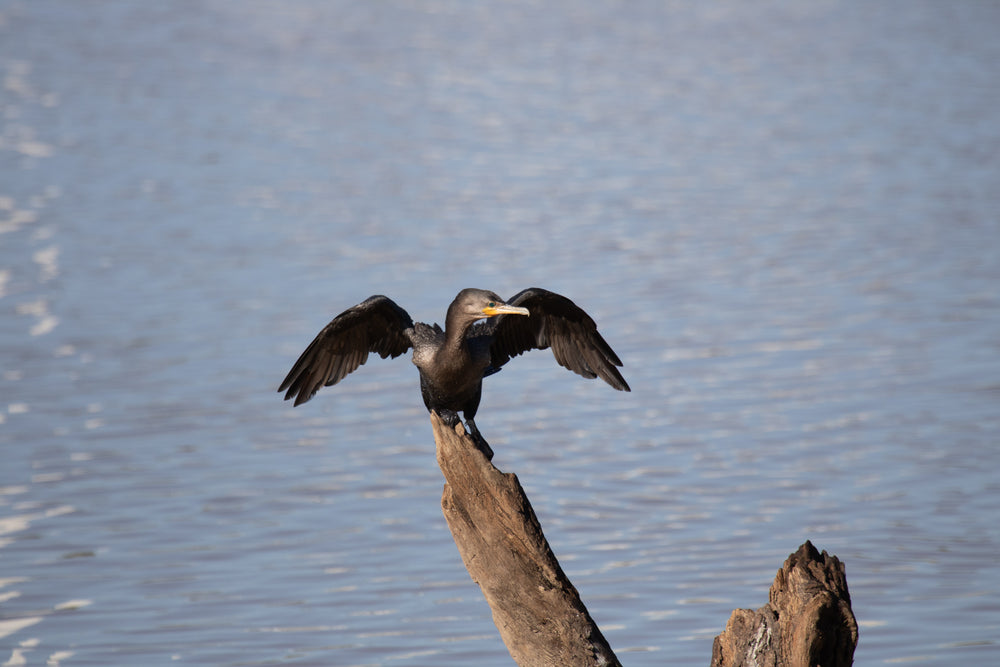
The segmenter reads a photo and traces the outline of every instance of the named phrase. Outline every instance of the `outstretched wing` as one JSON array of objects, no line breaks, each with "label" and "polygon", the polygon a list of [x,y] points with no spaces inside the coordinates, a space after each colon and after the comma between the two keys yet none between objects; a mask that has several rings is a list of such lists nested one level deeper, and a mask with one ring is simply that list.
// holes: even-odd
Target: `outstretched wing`
[{"label": "outstretched wing", "polygon": [[617,368],[622,366],[622,362],[597,330],[596,324],[590,316],[569,299],[559,294],[538,288],[529,288],[518,293],[508,301],[509,305],[524,307],[529,310],[529,316],[517,315],[501,315],[477,326],[477,333],[492,334],[493,338],[490,349],[492,369],[496,370],[512,358],[529,350],[551,348],[556,361],[562,366],[586,378],[599,377],[617,390],[630,391],[629,387]]},{"label": "outstretched wing", "polygon": [[295,397],[295,406],[308,401],[321,387],[334,385],[367,361],[369,352],[378,353],[382,358],[399,356],[412,347],[407,331],[414,326],[407,312],[386,296],[376,295],[340,314],[324,327],[300,356],[279,387],[278,392],[286,391],[285,400]]}]

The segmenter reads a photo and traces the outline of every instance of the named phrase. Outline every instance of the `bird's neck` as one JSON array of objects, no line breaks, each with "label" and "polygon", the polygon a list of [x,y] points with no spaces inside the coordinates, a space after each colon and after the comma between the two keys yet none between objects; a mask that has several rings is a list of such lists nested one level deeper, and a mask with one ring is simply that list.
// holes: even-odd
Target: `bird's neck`
[{"label": "bird's neck", "polygon": [[468,353],[466,342],[466,334],[473,323],[454,315],[450,309],[445,324],[445,335],[443,344],[440,350],[446,357],[457,361],[463,359]]},{"label": "bird's neck", "polygon": [[462,325],[450,323],[446,326],[444,343],[442,347],[452,353],[465,351],[465,338],[470,325],[466,324]]}]

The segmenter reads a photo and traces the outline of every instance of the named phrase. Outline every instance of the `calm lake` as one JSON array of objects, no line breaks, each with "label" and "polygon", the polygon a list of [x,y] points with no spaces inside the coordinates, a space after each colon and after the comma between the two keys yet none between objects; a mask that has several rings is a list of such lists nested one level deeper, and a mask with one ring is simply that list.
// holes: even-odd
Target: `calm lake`
[{"label": "calm lake", "polygon": [[486,382],[477,424],[496,452],[495,465],[519,476],[561,564],[624,665],[706,665],[733,608],[762,606],[777,568],[806,539],[844,561],[860,634],[856,664],[987,665],[1000,659],[1000,3],[938,1],[709,3],[639,2],[390,2],[215,0],[173,2],[9,0],[0,3],[0,663],[7,665],[511,665],[484,599],[464,569],[439,507],[443,481],[412,363],[377,359],[294,410],[275,390],[294,360],[330,317],[373,294],[388,294],[420,321],[443,322],[446,306],[463,286],[487,288],[506,296],[533,285],[566,294],[589,312],[623,361],[631,394],[576,377],[540,351],[516,359]]}]

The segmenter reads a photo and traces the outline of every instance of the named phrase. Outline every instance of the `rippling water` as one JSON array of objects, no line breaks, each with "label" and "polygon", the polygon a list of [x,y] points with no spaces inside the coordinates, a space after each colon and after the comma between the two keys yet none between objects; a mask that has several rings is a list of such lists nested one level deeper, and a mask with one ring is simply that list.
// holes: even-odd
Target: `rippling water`
[{"label": "rippling water", "polygon": [[987,664],[1000,658],[998,435],[1000,431],[1000,48],[997,4],[936,2],[711,4],[655,3],[35,2],[13,0],[0,5],[0,652],[10,665],[511,664],[478,589],[467,576],[439,510],[442,481],[411,364],[378,361],[294,411],[274,390],[290,364],[328,318],[373,293],[388,293],[420,320],[439,321],[458,288],[479,285],[508,295],[534,284],[566,293],[593,314],[624,362],[631,395],[565,373],[544,352],[520,358],[488,382],[478,424],[497,452],[496,465],[518,474],[564,567],[626,665],[705,664],[732,608],[761,606],[777,567],[806,538],[844,560],[861,633],[857,663]]}]

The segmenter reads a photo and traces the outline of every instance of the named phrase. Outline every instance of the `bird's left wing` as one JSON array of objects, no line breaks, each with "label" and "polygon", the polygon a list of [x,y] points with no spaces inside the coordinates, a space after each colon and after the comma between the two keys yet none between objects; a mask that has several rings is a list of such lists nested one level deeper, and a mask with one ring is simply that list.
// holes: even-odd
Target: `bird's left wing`
[{"label": "bird's left wing", "polygon": [[545,349],[550,347],[557,362],[562,366],[586,378],[599,377],[617,390],[631,391],[618,369],[622,362],[598,331],[595,322],[587,313],[565,296],[539,288],[530,288],[522,291],[506,302],[510,305],[527,308],[530,315],[501,315],[477,326],[482,333],[492,334],[491,353],[491,368],[498,369],[513,357],[532,349]]},{"label": "bird's left wing", "polygon": [[294,397],[296,406],[309,400],[321,387],[335,384],[366,362],[370,352],[378,353],[382,358],[399,356],[411,348],[411,343],[407,330],[412,329],[413,323],[407,312],[386,296],[376,295],[344,311],[323,328],[300,356],[279,387],[278,392],[286,391],[285,400]]}]

